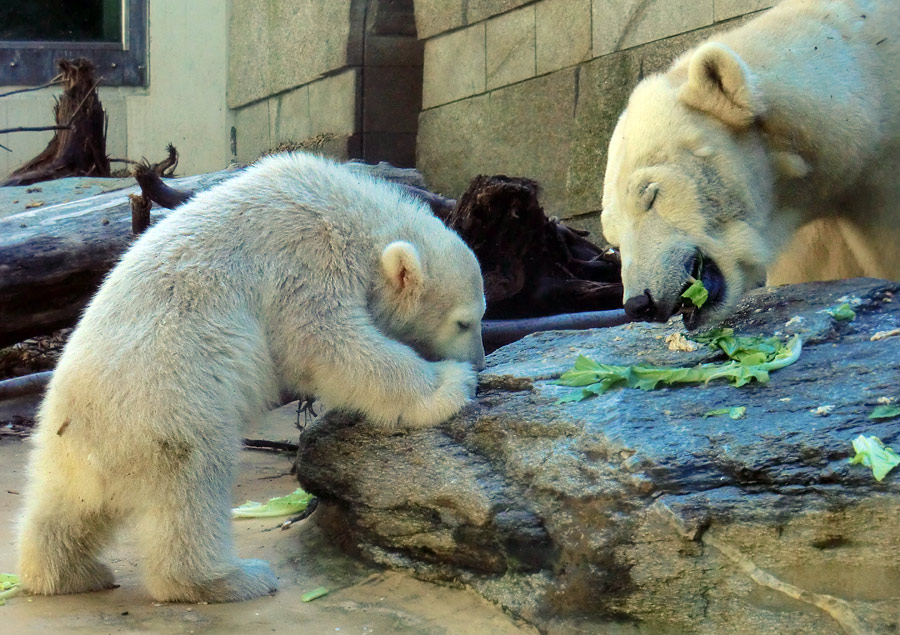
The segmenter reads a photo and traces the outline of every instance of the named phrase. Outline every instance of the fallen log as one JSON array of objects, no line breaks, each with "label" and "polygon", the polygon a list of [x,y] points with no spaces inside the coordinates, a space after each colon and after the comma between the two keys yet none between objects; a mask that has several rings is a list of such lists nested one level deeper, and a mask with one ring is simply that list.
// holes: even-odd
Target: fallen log
[{"label": "fallen log", "polygon": [[[485,324],[485,341],[489,351],[536,331],[600,326],[623,318],[598,315],[579,316],[574,313],[620,309],[622,293],[617,259],[583,238],[585,234],[546,217],[537,201],[537,186],[533,181],[503,177],[478,177],[460,203],[425,190],[417,172],[380,165],[351,164],[394,182],[426,202],[473,247],[485,273],[489,318],[507,318],[496,324]],[[165,208],[175,208],[198,192],[235,174],[226,171],[164,182],[159,176],[177,162],[177,155],[171,147],[168,160],[152,166],[139,164],[135,174],[141,189],[133,187],[81,200],[22,212],[0,220],[0,346],[73,324],[106,273],[139,232],[148,225],[150,200]],[[520,317],[556,316],[546,320],[508,321]]]},{"label": "fallen log", "polygon": [[[167,159],[157,164],[137,167],[136,178],[141,185],[67,203],[37,208],[0,218],[0,346],[12,344],[28,337],[72,325],[106,274],[133,240],[150,222],[148,205],[151,200],[161,207],[153,211],[156,220],[188,199],[197,191],[203,190],[234,175],[235,169],[163,182],[159,175],[171,173],[177,163],[177,153],[170,146]],[[384,163],[378,165],[352,164],[357,168],[424,193],[422,176],[414,170],[400,169]],[[447,207],[446,199],[433,194],[435,205]]]},{"label": "fallen log", "polygon": [[0,401],[11,399],[27,395],[38,393],[44,390],[51,378],[53,373],[52,371],[45,371],[23,376],[17,377],[4,380],[0,380]]},{"label": "fallen log", "polygon": [[[12,344],[29,337],[72,325],[106,274],[133,240],[129,194],[138,194],[140,189],[136,186],[66,203],[37,208],[0,218],[0,347]],[[177,179],[175,184],[190,190],[205,189],[234,175],[233,169],[220,172]],[[167,212],[159,209],[153,211],[156,218],[164,216]]]},{"label": "fallen log", "polygon": [[[411,168],[396,168],[384,162],[374,165],[352,162],[348,164],[351,168],[391,182],[406,190],[409,194],[426,202],[440,219],[446,219],[456,204],[456,200],[447,198],[426,189],[421,174]],[[173,209],[190,199],[196,192],[185,189],[177,189],[164,182],[158,166],[141,163],[134,168],[134,176],[141,188],[142,197],[168,209]]]},{"label": "fallen log", "polygon": [[[393,182],[429,205],[437,216],[458,233],[475,252],[484,273],[488,318],[512,318],[556,315],[560,313],[609,310],[621,308],[623,295],[618,257],[615,253],[604,251],[586,239],[587,232],[576,230],[546,216],[537,199],[539,191],[536,181],[520,178],[478,176],[458,202],[426,190],[419,174],[414,170],[396,168],[384,163],[373,166],[351,163],[356,168]],[[194,192],[170,188],[151,170],[144,166],[134,171],[145,198],[165,207],[174,207],[189,199]],[[548,330],[533,323],[531,331]]]},{"label": "fallen log", "polygon": [[527,335],[537,332],[555,330],[571,330],[617,326],[630,321],[621,308],[615,310],[579,312],[529,318],[498,320],[500,319],[485,319],[482,324],[482,335],[486,353],[489,353],[505,345],[521,339]]}]

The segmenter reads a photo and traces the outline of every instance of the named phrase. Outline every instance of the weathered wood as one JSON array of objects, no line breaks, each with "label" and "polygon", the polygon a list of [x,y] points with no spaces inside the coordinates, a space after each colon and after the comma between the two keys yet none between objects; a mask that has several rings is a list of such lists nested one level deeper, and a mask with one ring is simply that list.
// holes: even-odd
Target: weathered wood
[{"label": "weathered wood", "polygon": [[[130,194],[140,193],[137,186],[80,200],[26,211],[0,218],[0,346],[8,345],[36,334],[46,333],[57,328],[72,325],[104,277],[132,241]],[[174,180],[175,184],[186,189],[200,190],[233,176],[233,170]],[[164,210],[155,210],[153,216],[156,220],[166,214]]]},{"label": "weathered wood", "polygon": [[[485,342],[492,349],[539,330],[596,327],[621,318],[603,310],[621,307],[618,261],[588,241],[582,233],[545,216],[537,201],[537,186],[531,180],[479,177],[459,203],[423,189],[420,175],[413,170],[393,169],[388,165],[352,164],[354,168],[392,181],[423,200],[473,247],[485,273],[489,318],[539,317],[564,313],[600,312],[519,322],[508,319],[485,325]],[[0,326],[0,345],[73,323],[104,276],[135,236],[148,225],[150,200],[166,208],[175,208],[199,191],[234,174],[228,171],[163,182],[158,174],[177,164],[177,154],[170,146],[168,159],[158,164],[139,166],[135,173],[142,191],[132,188],[64,204],[19,213],[0,220]]]},{"label": "weathered wood", "polygon": [[188,200],[194,195],[192,191],[179,191],[163,183],[161,176],[172,176],[178,161],[178,152],[171,142],[167,147],[167,157],[161,162],[154,164],[150,164],[146,161],[136,163],[133,171],[133,175],[141,189],[141,195],[130,195],[132,211],[132,233],[137,236],[144,232],[150,225],[150,210],[153,203],[167,209],[174,209]]},{"label": "weathered wood", "polygon": [[63,92],[53,109],[57,132],[42,152],[12,172],[0,186],[23,185],[70,176],[110,176],[109,160],[106,154],[106,117],[96,90],[99,80],[95,81],[93,64],[87,59],[59,60]]},{"label": "weathered wood", "polygon": [[[29,210],[0,219],[0,347],[31,336],[73,324],[102,280],[134,238],[134,228],[141,232],[146,222],[146,198],[165,208],[174,208],[201,191],[236,174],[233,169],[163,182],[158,175],[171,172],[177,163],[177,153],[170,145],[166,160],[138,170],[137,178],[144,190],[134,187],[68,203]],[[352,164],[358,169],[398,183],[413,193],[423,192],[421,175],[414,170],[392,168],[387,164],[372,165]],[[446,209],[446,200],[434,195],[434,201]],[[150,221],[165,215],[165,211],[156,209]]]},{"label": "weathered wood", "polygon": [[[414,169],[406,168],[396,168],[385,162],[374,165],[352,162],[348,166],[357,171],[389,181],[406,190],[409,194],[426,202],[438,217],[445,219],[456,204],[456,201],[431,192],[426,189],[422,175]],[[173,209],[190,199],[196,193],[191,190],[173,188],[162,180],[163,171],[161,167],[168,167],[163,163],[151,165],[143,163],[137,164],[134,170],[134,176],[141,188],[143,197],[162,207]],[[175,150],[170,143],[168,147],[171,157]],[[174,160],[177,164],[177,153]]]},{"label": "weathered wood", "polygon": [[158,205],[167,209],[173,209],[184,203],[194,195],[194,191],[178,190],[165,183],[160,177],[159,173],[151,166],[139,163],[134,170],[134,176],[141,188],[143,199],[154,202]]},{"label": "weathered wood", "polygon": [[[150,226],[151,217],[150,213],[152,206],[152,200],[145,195],[130,194],[129,197],[132,213],[132,233],[135,237],[141,234]],[[166,206],[167,209],[173,209]]]},{"label": "weathered wood", "polygon": [[538,200],[539,186],[531,179],[481,175],[475,178],[445,220],[472,248],[479,260],[485,280],[488,318],[528,317],[572,312],[616,309],[622,306],[622,291],[619,260],[585,239],[585,233],[567,227],[556,220],[546,216]]},{"label": "weathered wood", "polygon": [[0,401],[16,398],[23,396],[37,393],[43,391],[49,382],[53,372],[51,371],[44,371],[27,375],[4,380],[0,380]]}]

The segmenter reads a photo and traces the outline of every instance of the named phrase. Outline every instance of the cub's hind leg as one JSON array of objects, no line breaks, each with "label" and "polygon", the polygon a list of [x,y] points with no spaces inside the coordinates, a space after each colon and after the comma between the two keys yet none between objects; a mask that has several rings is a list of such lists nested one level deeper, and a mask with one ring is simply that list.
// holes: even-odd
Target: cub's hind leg
[{"label": "cub's hind leg", "polygon": [[86,592],[108,589],[115,586],[112,571],[96,558],[109,540],[117,520],[103,505],[103,494],[99,480],[88,472],[67,473],[61,460],[55,459],[40,447],[36,452],[30,484],[26,492],[26,508],[19,535],[19,562],[18,569],[24,588],[32,593],[48,595]]}]

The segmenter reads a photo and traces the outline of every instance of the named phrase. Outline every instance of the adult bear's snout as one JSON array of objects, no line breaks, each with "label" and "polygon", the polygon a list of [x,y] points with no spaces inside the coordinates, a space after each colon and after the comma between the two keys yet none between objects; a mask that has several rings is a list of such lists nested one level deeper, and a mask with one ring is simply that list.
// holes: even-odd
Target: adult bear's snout
[{"label": "adult bear's snout", "polygon": [[649,289],[645,289],[642,294],[627,299],[624,304],[624,309],[628,317],[634,320],[641,321],[659,321],[664,322],[671,316],[667,315],[661,315]]}]

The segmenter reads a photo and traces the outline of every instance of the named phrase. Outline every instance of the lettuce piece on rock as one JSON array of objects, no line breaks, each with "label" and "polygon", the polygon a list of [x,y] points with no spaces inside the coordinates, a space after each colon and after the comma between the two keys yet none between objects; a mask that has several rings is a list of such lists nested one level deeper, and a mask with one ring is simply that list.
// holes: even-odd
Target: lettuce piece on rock
[{"label": "lettuce piece on rock", "polygon": [[613,388],[623,386],[648,390],[656,389],[659,385],[671,385],[681,383],[705,383],[722,378],[738,388],[754,380],[763,383],[768,381],[770,371],[782,368],[795,362],[799,357],[802,347],[802,340],[797,335],[785,343],[776,337],[749,336],[736,336],[731,328],[722,328],[692,337],[695,341],[706,344],[725,353],[731,361],[720,363],[709,363],[687,368],[671,367],[658,367],[645,365],[621,366],[598,363],[584,356],[579,356],[572,369],[565,372],[556,383],[560,385],[582,388],[558,399],[558,404],[580,401],[603,393]]},{"label": "lettuce piece on rock", "polygon": [[19,576],[14,574],[0,574],[0,606],[4,605],[6,600],[15,596],[21,592],[21,585]]},{"label": "lettuce piece on rock", "polygon": [[900,463],[900,456],[891,447],[886,447],[880,439],[874,436],[860,435],[851,442],[857,454],[849,460],[850,464],[859,464],[871,468],[876,481],[881,481],[895,467]]}]

